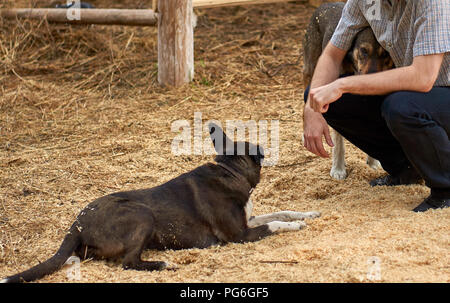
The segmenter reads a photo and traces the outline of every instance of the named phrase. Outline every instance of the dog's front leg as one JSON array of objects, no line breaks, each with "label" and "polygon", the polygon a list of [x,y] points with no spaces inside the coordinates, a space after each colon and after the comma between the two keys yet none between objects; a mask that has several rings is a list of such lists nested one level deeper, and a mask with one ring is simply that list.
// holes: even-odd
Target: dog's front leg
[{"label": "dog's front leg", "polygon": [[330,171],[330,176],[335,179],[340,180],[344,180],[347,176],[345,158],[345,147],[343,137],[336,131],[332,129],[332,139],[334,143],[334,146],[332,150],[332,167]]},{"label": "dog's front leg", "polygon": [[273,221],[266,224],[261,225],[251,228],[246,229],[241,237],[238,242],[250,242],[257,241],[265,237],[277,232],[292,231],[297,231],[305,227],[307,223],[301,222],[289,222]]},{"label": "dog's front leg", "polygon": [[285,211],[277,212],[260,216],[250,217],[247,222],[248,227],[254,227],[275,222],[279,222],[284,223],[291,221],[299,220],[303,220],[307,218],[315,218],[320,216],[320,212],[305,212]]}]

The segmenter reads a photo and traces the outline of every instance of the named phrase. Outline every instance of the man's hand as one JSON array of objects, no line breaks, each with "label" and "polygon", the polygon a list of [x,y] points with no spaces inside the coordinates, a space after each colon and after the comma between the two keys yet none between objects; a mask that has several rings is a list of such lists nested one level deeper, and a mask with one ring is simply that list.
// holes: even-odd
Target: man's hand
[{"label": "man's hand", "polygon": [[309,99],[310,105],[313,110],[318,113],[323,113],[328,112],[329,104],[336,101],[341,97],[343,93],[339,85],[339,79],[329,84],[315,88],[310,90]]},{"label": "man's hand", "polygon": [[324,136],[328,145],[331,147],[335,146],[332,141],[327,123],[322,114],[316,112],[310,108],[307,103],[304,110],[304,145],[307,150],[321,157],[328,158],[329,156],[324,147],[322,141],[322,136]]},{"label": "man's hand", "polygon": [[[329,42],[319,59],[310,85],[311,88],[309,92],[308,99],[305,105],[303,118],[304,118],[303,128],[304,144],[305,148],[316,155],[327,158],[329,155],[325,149],[323,143],[323,136],[330,147],[334,147],[330,134],[328,125],[320,110],[323,106],[326,113],[328,106],[323,104],[329,104],[330,95],[334,95],[334,102],[339,97],[332,85],[338,77],[341,64],[346,54],[346,51],[339,49]],[[313,109],[311,100],[315,100],[314,105],[318,110]]]}]

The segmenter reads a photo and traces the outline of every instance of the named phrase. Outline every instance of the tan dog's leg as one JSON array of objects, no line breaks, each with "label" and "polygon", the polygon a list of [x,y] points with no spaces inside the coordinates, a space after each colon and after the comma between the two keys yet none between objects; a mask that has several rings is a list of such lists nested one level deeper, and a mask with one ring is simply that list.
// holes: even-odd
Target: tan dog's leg
[{"label": "tan dog's leg", "polygon": [[332,167],[330,171],[330,176],[335,179],[340,180],[344,180],[347,176],[345,158],[345,149],[344,140],[342,136],[336,131],[332,129],[332,139],[334,143],[334,146],[332,150]]},{"label": "tan dog's leg", "polygon": [[[344,180],[347,176],[345,158],[345,149],[344,140],[342,136],[336,131],[332,129],[332,139],[335,145],[332,151],[332,167],[330,171],[330,176],[338,180]],[[366,163],[373,169],[378,169],[382,167],[379,161],[367,155],[367,159]]]}]

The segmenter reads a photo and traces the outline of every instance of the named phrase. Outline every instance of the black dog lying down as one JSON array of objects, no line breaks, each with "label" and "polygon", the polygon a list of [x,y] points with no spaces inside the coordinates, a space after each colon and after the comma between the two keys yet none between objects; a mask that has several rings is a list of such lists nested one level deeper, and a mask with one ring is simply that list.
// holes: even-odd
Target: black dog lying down
[{"label": "black dog lying down", "polygon": [[218,154],[215,159],[217,164],[208,163],[154,188],[115,193],[100,198],[94,201],[81,211],[56,254],[46,261],[21,273],[8,277],[0,282],[26,282],[36,280],[61,268],[73,252],[82,259],[91,258],[122,258],[123,268],[139,270],[161,270],[167,267],[167,262],[141,260],[141,252],[147,248],[164,249],[205,248],[212,245],[230,242],[256,241],[277,231],[299,230],[306,225],[302,222],[285,222],[320,216],[319,212],[302,212],[284,211],[256,217],[251,217],[252,205],[250,198],[251,193],[260,180],[261,163],[264,157],[262,149],[258,146],[245,141],[245,154],[237,152],[240,143],[231,141],[218,125],[210,124],[210,135]]}]

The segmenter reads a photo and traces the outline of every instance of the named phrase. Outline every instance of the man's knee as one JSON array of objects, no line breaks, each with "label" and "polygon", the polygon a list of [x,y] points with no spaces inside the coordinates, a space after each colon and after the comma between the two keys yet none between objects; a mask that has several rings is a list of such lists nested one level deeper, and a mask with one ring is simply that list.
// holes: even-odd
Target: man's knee
[{"label": "man's knee", "polygon": [[381,113],[391,131],[393,131],[397,128],[405,124],[406,121],[411,119],[414,115],[414,111],[416,111],[414,104],[410,103],[413,92],[405,92],[402,91],[393,93],[386,97],[382,104],[381,109]]}]

